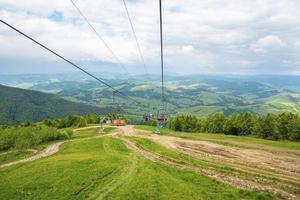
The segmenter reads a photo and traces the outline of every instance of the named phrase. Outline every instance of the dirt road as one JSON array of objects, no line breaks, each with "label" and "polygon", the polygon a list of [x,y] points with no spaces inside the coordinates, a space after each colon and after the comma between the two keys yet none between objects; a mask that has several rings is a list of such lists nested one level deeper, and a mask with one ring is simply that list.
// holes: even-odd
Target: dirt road
[{"label": "dirt road", "polygon": [[[205,141],[201,141],[189,140],[176,137],[159,135],[144,131],[134,129],[133,126],[125,126],[123,127],[119,127],[119,136],[124,141],[128,148],[142,155],[146,158],[156,162],[160,162],[180,168],[189,170],[212,177],[222,182],[228,183],[238,188],[266,190],[276,193],[281,193],[289,199],[299,199],[293,194],[297,193],[300,180],[300,156],[296,154],[289,155],[288,158],[283,150],[276,152],[271,152],[258,149],[249,149],[226,146]],[[131,140],[122,136],[133,136],[148,139],[160,144],[169,149],[189,156],[195,159],[211,163],[222,167],[227,166],[247,174],[252,175],[248,177],[244,175],[232,175],[224,174],[212,169],[200,168],[176,161],[146,150],[141,148]],[[279,180],[273,180],[274,177]]]}]

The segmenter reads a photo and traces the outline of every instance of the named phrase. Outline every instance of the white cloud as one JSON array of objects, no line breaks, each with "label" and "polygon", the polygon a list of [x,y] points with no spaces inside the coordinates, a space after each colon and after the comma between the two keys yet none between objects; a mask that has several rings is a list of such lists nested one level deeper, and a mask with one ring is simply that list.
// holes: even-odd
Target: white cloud
[{"label": "white cloud", "polygon": [[277,36],[273,35],[269,35],[262,38],[258,39],[258,41],[250,45],[251,50],[257,53],[267,53],[268,51],[272,51],[286,46],[285,42],[284,42]]},{"label": "white cloud", "polygon": [[[204,72],[239,72],[252,71],[257,74],[262,70],[266,71],[273,65],[279,66],[283,60],[289,60],[291,64],[291,70],[300,60],[299,56],[289,56],[299,54],[299,48],[295,45],[300,34],[300,30],[295,27],[300,27],[300,2],[296,0],[245,0],[241,1],[231,0],[222,0],[218,1],[208,0],[197,1],[193,0],[164,0],[163,4],[164,18],[164,40],[166,59],[167,63],[172,63],[172,67],[178,69],[178,73],[184,67],[184,71],[193,73],[196,68]],[[82,62],[87,61],[99,61],[116,62],[104,46],[77,13],[69,0],[64,1],[58,0],[32,0],[28,1],[20,0],[0,0],[0,17],[54,49],[73,60]],[[138,53],[122,2],[118,0],[74,0],[123,63],[140,66],[140,61]],[[158,73],[159,51],[159,33],[158,2],[151,0],[130,1],[126,0],[147,66]],[[57,61],[56,59],[23,39],[4,26],[0,24],[0,56],[10,60],[23,60],[29,63],[34,59],[46,60],[50,62]],[[63,21],[56,21],[48,17],[55,12],[62,13]],[[271,54],[257,58],[256,53],[264,55],[275,50],[277,54]],[[277,66],[277,70],[287,71],[286,66],[283,70]]]},{"label": "white cloud", "polygon": [[285,46],[285,43],[277,36],[271,35],[269,35],[265,37],[259,39],[257,43],[258,45],[264,47],[269,48],[276,47],[274,48],[281,47]]},{"label": "white cloud", "polygon": [[194,48],[192,45],[188,45],[184,46],[181,48],[181,52],[184,53],[188,54],[194,52],[195,49]]}]

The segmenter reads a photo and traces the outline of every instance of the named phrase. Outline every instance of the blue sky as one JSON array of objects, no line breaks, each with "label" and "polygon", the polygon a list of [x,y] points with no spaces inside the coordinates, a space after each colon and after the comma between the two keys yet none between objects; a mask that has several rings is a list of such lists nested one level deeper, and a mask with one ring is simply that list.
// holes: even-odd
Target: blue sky
[{"label": "blue sky", "polygon": [[[300,1],[296,0],[204,0],[200,1],[190,0],[163,0],[164,20],[164,30],[166,71],[182,74],[222,73],[237,74],[300,74]],[[0,0],[0,17],[75,62],[92,71],[103,71],[122,72],[122,69],[110,53],[80,16],[69,0],[32,0],[28,1],[16,0]],[[73,0],[90,21],[131,74],[145,73],[137,49],[123,5],[121,0],[101,0],[97,1],[87,0]],[[74,69],[7,28],[0,23],[0,73],[51,73],[75,71]],[[159,73],[159,34],[158,1],[148,0],[141,0],[131,1],[127,0],[127,4],[146,63],[147,69],[150,73]]]},{"label": "blue sky", "polygon": [[63,13],[60,12],[55,10],[55,11],[52,12],[48,17],[49,19],[56,22],[60,22],[63,21]]}]

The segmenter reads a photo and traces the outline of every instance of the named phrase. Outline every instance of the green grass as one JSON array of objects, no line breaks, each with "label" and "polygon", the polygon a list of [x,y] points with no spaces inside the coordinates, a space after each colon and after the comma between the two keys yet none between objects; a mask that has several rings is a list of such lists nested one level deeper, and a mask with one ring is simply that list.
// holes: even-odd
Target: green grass
[{"label": "green grass", "polygon": [[11,151],[6,152],[8,153],[2,152],[0,154],[0,165],[18,160],[29,156],[33,154],[33,152],[27,151],[18,151],[15,150]]},{"label": "green grass", "polygon": [[64,144],[60,152],[53,156],[30,163],[20,165],[2,170],[0,172],[1,179],[0,180],[0,199],[85,199],[98,191],[112,180],[118,178],[122,172],[122,169],[132,161],[129,158],[130,153],[120,141],[106,137],[106,138],[83,141],[76,141]]},{"label": "green grass", "polygon": [[106,134],[112,131],[113,130],[115,129],[111,127],[109,127],[104,129],[104,133],[99,133],[99,128],[94,128],[86,129],[82,130],[74,131],[72,138],[72,139],[76,138],[80,138],[91,137],[96,136],[102,134]]},{"label": "green grass", "polygon": [[218,199],[222,200],[231,199],[229,200],[238,199],[276,199],[271,194],[264,192],[256,191],[252,192],[236,189],[228,185],[223,184],[207,177],[190,172],[181,170],[144,160],[141,160],[137,167],[135,177],[131,176],[121,187],[111,193],[106,199],[164,199],[168,200],[184,199],[190,200],[199,199]]},{"label": "green grass", "polygon": [[[187,139],[200,140],[210,141],[213,142],[226,145],[244,147],[248,147],[252,144],[253,145],[259,145],[270,146],[289,149],[296,150],[300,150],[300,143],[298,142],[286,141],[275,141],[262,139],[253,137],[243,136],[236,136],[220,134],[204,133],[189,133],[179,132],[173,131],[167,128],[162,128],[161,130],[161,134],[163,135],[167,135],[179,137]],[[154,132],[155,128],[155,127],[148,126],[142,125],[137,125],[134,127],[141,130],[145,130]]]},{"label": "green grass", "polygon": [[[7,153],[1,152],[0,155],[0,164],[3,164],[26,158],[31,156],[35,153],[28,151],[24,151],[12,150]],[[71,139],[74,139],[83,138],[96,136],[100,134],[98,128],[92,128],[90,129],[75,131]],[[40,151],[44,149],[51,144],[58,142],[58,140],[54,141],[52,141],[39,144],[38,145],[33,147],[32,149],[34,149],[38,151]],[[115,128],[108,127],[110,128],[106,128],[102,134],[107,134],[113,130]]]},{"label": "green grass", "polygon": [[110,137],[105,137],[91,140],[82,140],[70,142],[63,145],[58,153],[50,157],[45,158],[30,163],[22,164],[12,167],[0,170],[0,199],[94,199],[100,196],[106,199],[274,199],[274,197],[268,193],[257,191],[251,192],[237,189],[204,176],[149,161],[129,151],[121,141]]}]

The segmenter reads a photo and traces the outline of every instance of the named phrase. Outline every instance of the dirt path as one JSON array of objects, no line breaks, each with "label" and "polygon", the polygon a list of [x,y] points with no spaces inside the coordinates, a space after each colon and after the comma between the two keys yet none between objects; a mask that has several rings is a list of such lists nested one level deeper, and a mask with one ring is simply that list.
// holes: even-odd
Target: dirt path
[{"label": "dirt path", "polygon": [[59,142],[49,145],[47,148],[36,154],[27,158],[26,158],[19,160],[8,163],[1,165],[0,164],[0,169],[3,168],[12,166],[17,164],[29,162],[45,157],[52,155],[58,152],[59,150],[60,145],[64,143],[66,141],[62,141],[60,142]]},{"label": "dirt path", "polygon": [[188,140],[175,137],[158,135],[143,131],[136,130],[131,126],[125,126],[123,127],[119,127],[119,136],[130,149],[142,155],[146,158],[155,162],[160,162],[169,165],[203,174],[216,179],[219,181],[227,183],[239,188],[255,190],[254,189],[270,191],[274,193],[281,193],[289,199],[296,199],[299,198],[290,193],[296,193],[297,188],[295,186],[282,182],[271,184],[266,183],[265,181],[259,180],[262,177],[256,178],[249,178],[241,176],[235,176],[221,173],[214,170],[194,166],[171,159],[143,149],[129,139],[121,136],[130,136],[141,137],[149,139],[175,151],[186,154],[196,159],[203,160],[218,164],[221,166],[229,166],[247,172],[252,172],[258,175],[263,171],[267,174],[269,173],[275,177],[280,177],[289,181],[294,181],[297,185],[299,178],[299,157],[285,157],[280,154],[273,154],[262,150],[246,149],[230,147],[209,142]]},{"label": "dirt path", "polygon": [[91,129],[95,128],[99,128],[99,125],[92,125],[94,126],[89,126],[75,129],[73,130],[74,132],[78,131]]},{"label": "dirt path", "polygon": [[[46,157],[50,156],[58,152],[61,145],[67,142],[70,142],[80,140],[87,140],[94,139],[102,137],[109,135],[113,135],[117,133],[112,132],[114,133],[104,135],[100,135],[86,138],[82,138],[67,140],[58,142],[50,145],[43,150],[30,157],[15,161],[1,165],[0,164],[0,169],[16,165],[21,163],[25,163],[33,161]],[[94,126],[89,126],[91,127],[86,127],[78,129],[72,130],[75,131],[90,129],[95,128]]]}]

